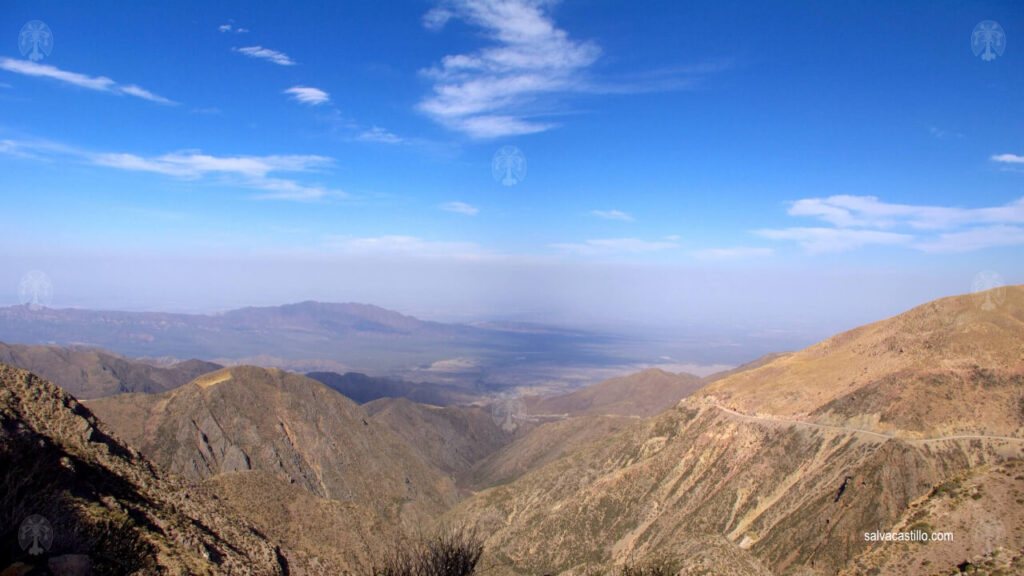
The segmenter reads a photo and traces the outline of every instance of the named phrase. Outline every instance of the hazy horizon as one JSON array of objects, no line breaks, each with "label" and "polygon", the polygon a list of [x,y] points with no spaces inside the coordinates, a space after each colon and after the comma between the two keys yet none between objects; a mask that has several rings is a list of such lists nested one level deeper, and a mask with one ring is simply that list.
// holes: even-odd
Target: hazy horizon
[{"label": "hazy horizon", "polygon": [[[42,271],[50,282],[45,304],[56,307],[208,313],[253,305],[277,305],[308,300],[369,303],[424,319],[452,322],[512,320],[640,333],[780,334],[780,342],[808,343],[940,297],[1024,280],[1024,152],[1019,97],[1024,89],[1024,51],[1013,48],[1024,35],[1024,5],[985,1],[958,7],[922,2],[864,7],[797,3],[773,7],[727,2],[689,6],[526,0],[444,0],[363,5],[265,7],[233,2],[215,7],[185,2],[127,10],[115,5],[12,5],[0,15],[0,31],[9,39],[0,55],[0,187],[6,219],[0,234],[0,306],[32,299],[22,282],[30,271]],[[972,45],[972,30],[988,20],[1000,24],[1010,47],[988,59]],[[32,21],[45,26],[51,42],[35,53],[19,41]]]}]

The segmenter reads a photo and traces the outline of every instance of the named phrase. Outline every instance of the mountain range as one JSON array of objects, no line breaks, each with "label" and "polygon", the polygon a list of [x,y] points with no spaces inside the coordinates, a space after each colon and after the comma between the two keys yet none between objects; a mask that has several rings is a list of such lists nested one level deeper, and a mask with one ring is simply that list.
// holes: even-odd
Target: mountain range
[{"label": "mountain range", "polygon": [[24,305],[0,308],[0,341],[37,345],[84,346],[106,349],[123,356],[180,359],[197,358],[222,364],[248,363],[299,371],[360,371],[420,381],[427,380],[473,388],[483,384],[497,387],[514,385],[528,373],[555,372],[558,367],[601,367],[638,361],[616,349],[613,338],[601,334],[521,324],[448,324],[423,320],[367,304],[343,303],[339,304],[308,301],[290,305],[242,308],[215,314],[192,314],[55,309]]},{"label": "mountain range", "polygon": [[[172,389],[101,396],[80,403],[67,392],[12,367],[0,370],[0,403],[5,461],[28,465],[35,442],[45,446],[35,472],[6,471],[5,481],[47,486],[40,493],[70,495],[23,503],[0,499],[7,527],[35,507],[49,517],[83,519],[57,531],[83,535],[61,543],[60,556],[83,554],[96,566],[119,556],[99,543],[112,518],[121,518],[117,540],[153,553],[158,572],[221,573],[312,574],[365,573],[403,537],[448,526],[474,526],[485,545],[480,570],[496,574],[608,574],[647,562],[669,562],[677,573],[739,575],[1019,574],[1024,573],[1024,286],[1001,288],[998,307],[974,294],[942,299],[794,352],[771,355],[705,379],[650,369],[561,394],[520,396],[479,394],[439,406],[381,395],[361,405],[314,379],[276,369],[239,366],[216,368]],[[888,532],[950,534],[945,542],[886,542],[869,536]],[[142,382],[166,382],[141,369],[123,383],[127,390],[142,390]],[[55,349],[41,355],[61,366],[76,366]],[[371,397],[371,380],[350,377],[354,389]],[[75,473],[93,469],[89,487],[76,485]],[[8,528],[6,558],[19,558]],[[21,351],[13,360],[32,361],[41,353]]]}]

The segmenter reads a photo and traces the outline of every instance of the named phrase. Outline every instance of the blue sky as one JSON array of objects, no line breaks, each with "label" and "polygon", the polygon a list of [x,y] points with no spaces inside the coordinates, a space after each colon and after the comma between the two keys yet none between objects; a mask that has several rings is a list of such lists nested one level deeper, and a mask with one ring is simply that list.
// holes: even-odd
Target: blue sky
[{"label": "blue sky", "polygon": [[[3,1],[0,11],[0,94],[1,302],[17,304],[19,279],[29,270],[44,270],[54,285],[51,305],[200,311],[303,300],[366,301],[437,319],[511,318],[602,325],[677,326],[684,322],[804,331],[815,336],[887,315],[935,297],[969,291],[978,272],[994,270],[1008,283],[1024,283],[1024,5],[1019,2],[656,2],[501,0],[396,2],[155,2],[150,3]],[[1003,53],[987,61],[972,51],[972,30],[983,20],[998,21],[1006,35]],[[22,53],[18,33],[36,19],[52,30],[52,51],[37,61]],[[522,152],[527,172],[511,186],[491,174],[495,154],[510,145]]]}]

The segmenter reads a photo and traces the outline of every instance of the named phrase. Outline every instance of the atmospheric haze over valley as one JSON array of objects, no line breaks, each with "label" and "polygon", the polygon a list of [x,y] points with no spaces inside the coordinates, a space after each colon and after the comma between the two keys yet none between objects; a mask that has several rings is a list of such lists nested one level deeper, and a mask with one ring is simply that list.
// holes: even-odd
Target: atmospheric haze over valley
[{"label": "atmospheric haze over valley", "polygon": [[1024,72],[1024,5],[1014,0],[931,2],[636,2],[577,0],[400,0],[385,2],[0,2],[0,576],[66,575],[467,576],[885,576],[1024,575]]}]

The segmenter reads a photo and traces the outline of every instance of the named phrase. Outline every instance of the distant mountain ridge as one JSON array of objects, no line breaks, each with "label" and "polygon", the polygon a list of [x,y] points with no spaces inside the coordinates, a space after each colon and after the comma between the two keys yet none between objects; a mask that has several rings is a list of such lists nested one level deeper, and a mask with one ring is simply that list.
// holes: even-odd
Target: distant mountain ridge
[{"label": "distant mountain ridge", "polygon": [[[490,366],[577,362],[601,365],[623,361],[593,349],[604,337],[577,331],[504,329],[500,326],[452,324],[426,321],[368,304],[305,302],[280,306],[250,307],[213,314],[103,311],[12,306],[0,309],[0,341],[39,345],[86,345],[104,348],[131,357],[198,358],[226,363],[231,359],[254,358],[269,354],[289,364],[288,369],[299,369],[302,360],[309,360],[311,371],[329,361],[355,369],[381,374],[423,371],[424,375],[442,376],[459,385],[474,385]],[[453,359],[472,358],[460,371],[450,371]]]}]

